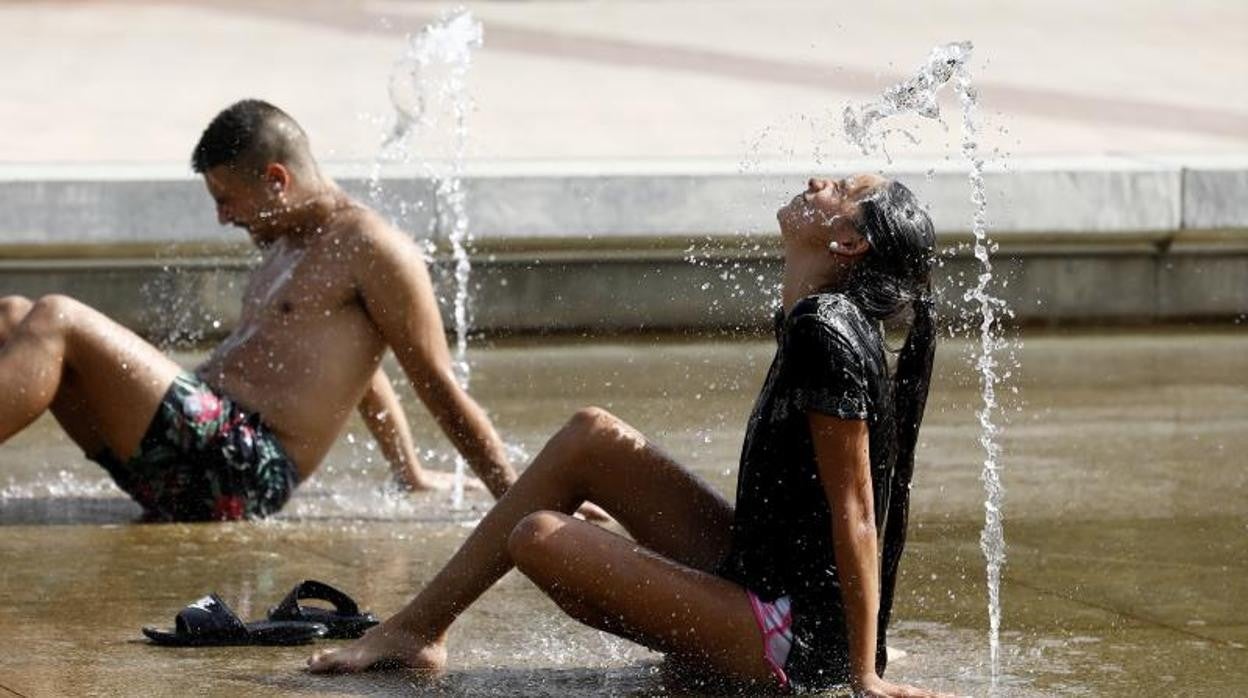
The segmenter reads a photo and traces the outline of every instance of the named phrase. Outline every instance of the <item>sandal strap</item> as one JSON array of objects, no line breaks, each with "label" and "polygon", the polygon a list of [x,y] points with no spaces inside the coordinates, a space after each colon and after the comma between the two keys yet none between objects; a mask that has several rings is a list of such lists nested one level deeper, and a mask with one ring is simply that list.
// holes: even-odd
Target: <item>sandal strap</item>
[{"label": "sandal strap", "polygon": [[243,637],[249,633],[243,622],[231,608],[216,594],[212,593],[190,604],[177,614],[175,621],[176,632],[180,635],[192,636]]},{"label": "sandal strap", "polygon": [[305,580],[298,585],[275,607],[270,612],[269,617],[273,620],[303,620],[303,614],[299,601],[303,599],[311,599],[327,601],[332,604],[337,614],[344,616],[355,616],[359,614],[359,608],[356,602],[347,594],[328,584],[315,580]]}]

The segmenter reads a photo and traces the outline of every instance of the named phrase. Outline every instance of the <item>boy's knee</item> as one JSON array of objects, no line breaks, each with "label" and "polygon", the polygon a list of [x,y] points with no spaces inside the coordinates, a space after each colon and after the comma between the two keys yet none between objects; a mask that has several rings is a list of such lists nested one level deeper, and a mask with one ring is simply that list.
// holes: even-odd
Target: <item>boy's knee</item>
[{"label": "boy's knee", "polygon": [[78,302],[67,296],[56,294],[43,296],[30,306],[28,313],[33,330],[45,332],[67,327],[72,321],[77,311],[81,307]]},{"label": "boy's knee", "polygon": [[528,562],[541,556],[544,549],[549,547],[550,537],[566,524],[564,517],[553,511],[537,511],[526,516],[518,522],[509,535],[507,542],[508,553],[514,564],[521,568]]},{"label": "boy's knee", "polygon": [[0,298],[0,342],[28,315],[33,304],[29,299],[16,295]]}]

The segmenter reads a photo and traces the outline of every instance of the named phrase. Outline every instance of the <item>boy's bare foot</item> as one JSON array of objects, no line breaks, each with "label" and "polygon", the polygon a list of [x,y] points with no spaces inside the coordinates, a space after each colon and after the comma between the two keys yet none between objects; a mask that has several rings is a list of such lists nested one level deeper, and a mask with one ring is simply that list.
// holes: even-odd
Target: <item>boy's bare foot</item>
[{"label": "boy's bare foot", "polygon": [[343,648],[318,652],[308,659],[309,670],[314,673],[353,673],[376,669],[406,668],[431,676],[439,674],[444,670],[446,662],[446,649],[443,641],[429,642],[414,634],[399,628],[387,627],[389,623],[384,623],[371,629],[361,638]]}]

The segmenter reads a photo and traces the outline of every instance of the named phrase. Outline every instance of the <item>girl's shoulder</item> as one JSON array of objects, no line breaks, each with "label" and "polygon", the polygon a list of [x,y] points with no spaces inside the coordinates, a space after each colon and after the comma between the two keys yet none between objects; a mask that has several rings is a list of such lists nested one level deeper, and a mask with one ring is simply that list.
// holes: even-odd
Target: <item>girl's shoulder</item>
[{"label": "girl's shoulder", "polygon": [[878,338],[878,329],[847,295],[836,292],[811,294],[798,302],[785,320],[784,333],[788,336],[824,335],[833,340],[839,340],[853,346],[859,346]]},{"label": "girl's shoulder", "polygon": [[847,419],[868,419],[872,415],[880,369],[880,336],[853,301],[839,293],[823,293],[807,297],[794,306],[787,321],[782,342],[782,366],[792,393],[792,405],[802,413],[812,411]]}]

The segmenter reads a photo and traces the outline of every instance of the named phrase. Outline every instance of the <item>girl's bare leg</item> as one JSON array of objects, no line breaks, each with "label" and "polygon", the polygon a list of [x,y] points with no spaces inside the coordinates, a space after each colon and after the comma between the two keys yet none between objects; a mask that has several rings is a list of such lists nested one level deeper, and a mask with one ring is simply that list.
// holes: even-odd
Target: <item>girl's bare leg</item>
[{"label": "girl's bare leg", "polygon": [[554,599],[569,615],[591,626],[612,633],[738,681],[772,684],[775,676],[763,657],[761,636],[744,588],[708,572],[685,566],[618,535],[560,513],[545,511],[529,515],[515,528],[509,541],[509,551],[518,568]]},{"label": "girl's bare leg", "polygon": [[[517,528],[526,517],[540,511],[569,514],[588,499],[605,508],[638,542],[613,537],[621,546],[643,547],[666,559],[661,564],[655,554],[653,567],[671,564],[686,570],[689,592],[703,584],[729,584],[706,573],[727,553],[732,517],[731,505],[700,479],[671,460],[636,431],[604,411],[592,408],[578,412],[546,445],[526,471],[491,510],[448,563],[406,608],[343,650],[319,653],[308,662],[314,672],[357,671],[380,665],[398,665],[438,672],[445,663],[445,633],[456,617],[514,565],[513,553],[522,550],[526,527]],[[605,558],[587,559],[583,572],[602,583]],[[739,610],[750,614],[743,592],[736,589]],[[716,616],[739,616],[719,606]],[[753,630],[754,649],[758,649],[757,629]],[[592,599],[586,608],[598,608]]]}]

